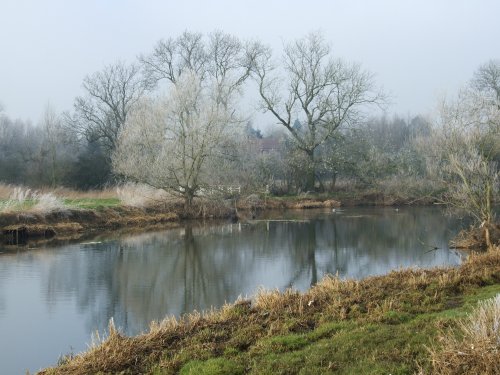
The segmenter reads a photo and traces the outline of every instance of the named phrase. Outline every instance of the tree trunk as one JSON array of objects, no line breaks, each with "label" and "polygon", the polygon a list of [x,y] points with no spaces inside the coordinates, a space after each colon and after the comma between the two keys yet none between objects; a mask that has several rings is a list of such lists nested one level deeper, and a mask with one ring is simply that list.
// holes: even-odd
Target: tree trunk
[{"label": "tree trunk", "polygon": [[489,223],[486,223],[484,227],[484,236],[487,249],[487,251],[489,251],[493,249],[493,247],[491,241],[489,225]]},{"label": "tree trunk", "polygon": [[492,189],[490,184],[487,184],[486,191],[486,219],[484,223],[484,232],[485,242],[487,247],[487,251],[489,251],[493,249],[492,242],[491,244],[490,230],[490,226],[492,219],[492,205],[491,203],[493,198],[492,195]]},{"label": "tree trunk", "polygon": [[309,164],[307,168],[306,191],[314,191],[315,189],[316,176],[315,171],[315,165],[314,150],[306,152],[309,160]]},{"label": "tree trunk", "polygon": [[184,197],[185,201],[184,202],[184,209],[186,213],[187,213],[190,208],[191,208],[194,196],[194,191],[188,188],[185,189]]},{"label": "tree trunk", "polygon": [[330,192],[333,192],[335,189],[337,178],[337,172],[333,172],[331,185],[330,190]]}]

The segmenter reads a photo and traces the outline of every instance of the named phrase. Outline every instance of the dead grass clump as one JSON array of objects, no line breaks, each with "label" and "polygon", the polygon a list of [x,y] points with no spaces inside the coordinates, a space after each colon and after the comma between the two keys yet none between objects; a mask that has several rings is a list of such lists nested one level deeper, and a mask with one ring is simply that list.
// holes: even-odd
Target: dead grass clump
[{"label": "dead grass clump", "polygon": [[[75,190],[63,187],[58,187],[54,188],[50,187],[41,187],[36,189],[37,194],[47,194],[49,193],[59,198],[72,199],[104,199],[117,198],[116,188],[112,187],[100,190],[91,190],[83,191]],[[0,183],[0,200],[18,199],[24,195],[28,194],[36,190],[27,187],[8,184]]]},{"label": "dead grass clump", "polygon": [[306,293],[308,300],[308,304],[311,305],[315,304],[318,305],[329,304],[334,310],[341,306],[337,306],[340,302],[346,299],[350,301],[359,299],[360,295],[360,282],[356,280],[343,280],[336,276],[326,276]]},{"label": "dead grass clump", "polygon": [[9,199],[10,195],[11,196],[13,188],[12,185],[4,184],[5,183],[0,183],[0,200],[4,200]]},{"label": "dead grass clump", "polygon": [[241,209],[257,209],[264,208],[265,206],[265,200],[262,200],[258,194],[251,194],[241,199],[237,202],[237,207]]},{"label": "dead grass clump", "polygon": [[[456,271],[459,275],[460,281],[462,283],[477,283],[481,280],[490,280],[493,282],[500,282],[500,275],[498,271],[498,265],[500,262],[500,247],[496,246],[497,251],[493,250],[483,254],[471,253],[467,259]],[[496,273],[491,271],[496,270]]]},{"label": "dead grass clump", "polygon": [[305,302],[305,295],[301,294],[299,291],[291,289],[287,289],[283,292],[276,290],[269,291],[262,288],[260,288],[254,300],[254,305],[256,309],[268,314],[296,313],[302,314],[304,306],[307,302]]},{"label": "dead grass clump", "polygon": [[[471,228],[460,231],[458,235],[451,242],[452,246],[458,249],[477,249],[486,250],[487,248],[485,237],[485,229],[483,228],[471,227]],[[490,233],[490,240],[493,245],[500,246],[500,224],[492,224],[489,229]]]},{"label": "dead grass clump", "polygon": [[236,217],[236,211],[235,213],[234,203],[228,200],[212,199],[200,197],[193,200],[192,206],[187,209],[183,207],[179,211],[180,215],[184,218],[225,218]]},{"label": "dead grass clump", "polygon": [[451,246],[458,249],[481,249],[485,247],[484,240],[482,237],[481,231],[476,228],[467,229],[461,230],[458,234],[450,243]]},{"label": "dead grass clump", "polygon": [[335,200],[331,199],[329,200],[322,201],[310,200],[304,200],[297,202],[291,204],[289,208],[296,209],[306,209],[321,208],[325,208],[340,207],[341,203]]},{"label": "dead grass clump", "polygon": [[323,207],[334,208],[338,208],[342,205],[341,204],[339,201],[331,199],[327,200],[326,199],[323,203]]},{"label": "dead grass clump", "polygon": [[45,214],[57,211],[59,212],[63,212],[66,210],[66,206],[62,200],[51,193],[45,193],[34,196],[35,203],[31,210],[31,211],[40,213]]},{"label": "dead grass clump", "polygon": [[[53,194],[51,193],[42,193],[39,191],[32,190],[28,188],[18,187],[12,187],[8,198],[0,202],[0,213],[6,213],[23,211],[27,211],[35,213],[46,214],[56,211],[64,211],[65,207],[64,202]],[[7,191],[6,187],[2,187],[3,193]]]},{"label": "dead grass clump", "polygon": [[[89,374],[96,373],[100,371],[111,372],[117,372],[124,363],[128,368],[133,369],[134,363],[137,359],[136,352],[137,346],[133,344],[133,339],[121,335],[116,329],[111,319],[108,329],[108,336],[101,338],[98,333],[94,334],[92,342],[85,356],[88,360],[84,360],[81,355],[76,355],[66,363],[63,367],[67,366],[67,373],[82,374]],[[50,374],[50,368],[49,370],[40,372],[40,374]]]},{"label": "dead grass clump", "polygon": [[43,188],[39,190],[42,192],[50,192],[58,197],[72,200],[83,199],[109,199],[118,198],[116,190],[114,187],[110,187],[98,190],[88,190],[84,191],[76,190],[71,189],[62,187],[58,187],[54,189],[50,188]]},{"label": "dead grass clump", "polygon": [[459,324],[460,334],[464,337],[458,338],[453,332],[449,332],[442,337],[440,347],[431,349],[431,361],[434,373],[443,374],[500,374],[500,294],[494,298],[481,302],[475,310],[463,321]]},{"label": "dead grass clump", "polygon": [[124,205],[132,207],[144,208],[153,206],[170,201],[174,198],[163,190],[154,188],[148,185],[128,182],[116,188],[116,194],[122,203]]}]

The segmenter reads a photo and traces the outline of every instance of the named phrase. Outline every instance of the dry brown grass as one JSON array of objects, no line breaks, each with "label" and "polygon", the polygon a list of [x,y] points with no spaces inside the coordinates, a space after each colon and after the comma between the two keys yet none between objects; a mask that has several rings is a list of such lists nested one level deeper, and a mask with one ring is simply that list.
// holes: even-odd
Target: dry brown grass
[{"label": "dry brown grass", "polygon": [[[486,250],[487,248],[485,237],[485,228],[472,227],[461,231],[459,233],[453,241],[451,241],[451,245],[456,248],[463,249],[481,249]],[[500,224],[494,224],[496,223],[490,225],[489,230],[490,240],[493,245],[500,246]]]},{"label": "dry brown grass", "polygon": [[0,213],[5,213],[27,211],[34,213],[47,214],[56,211],[62,212],[66,208],[62,199],[56,196],[52,193],[43,193],[39,191],[18,187],[11,187],[10,190],[4,186],[1,193],[5,195],[10,194],[7,198],[0,200]]},{"label": "dry brown grass", "polygon": [[80,191],[67,188],[58,187],[54,189],[48,188],[43,188],[39,191],[46,192],[51,192],[58,197],[68,199],[104,199],[119,198],[115,187],[109,187],[104,189],[98,190],[94,190]]},{"label": "dry brown grass", "polygon": [[28,190],[42,194],[46,194],[50,193],[59,198],[74,199],[100,199],[119,198],[115,186],[100,190],[79,191],[62,187],[53,188],[49,187],[45,187],[34,189],[22,186],[0,183],[0,200],[5,200],[10,199],[15,190],[27,191]]},{"label": "dry brown grass", "polygon": [[333,200],[318,201],[314,200],[302,200],[302,201],[291,203],[288,208],[297,209],[304,209],[323,208],[327,208],[340,207],[340,202]]},{"label": "dry brown grass", "polygon": [[388,311],[404,311],[409,314],[428,313],[441,310],[449,298],[455,298],[470,288],[493,283],[500,283],[500,250],[480,255],[472,255],[458,268],[439,268],[428,270],[398,270],[384,276],[371,277],[360,281],[342,280],[333,276],[324,279],[304,294],[290,289],[284,292],[260,290],[252,302],[243,300],[203,314],[195,313],[177,319],[169,318],[162,322],[152,324],[150,332],[136,337],[124,337],[111,326],[107,338],[58,367],[42,371],[41,374],[82,374],[105,373],[142,373],[150,371],[153,366],[158,366],[166,373],[176,373],[186,360],[219,355],[230,344],[244,350],[263,337],[291,331],[296,332],[309,329],[324,321],[354,319],[358,322],[383,322]]},{"label": "dry brown grass", "polygon": [[175,198],[163,190],[153,188],[144,184],[132,183],[126,183],[117,187],[116,190],[117,195],[123,205],[134,207],[139,207],[141,208],[154,206],[175,200]]},{"label": "dry brown grass", "polygon": [[10,195],[11,196],[13,189],[14,188],[10,185],[0,183],[0,199],[4,200],[9,199]]},{"label": "dry brown grass", "polygon": [[431,358],[434,373],[446,375],[471,374],[500,374],[500,293],[494,298],[483,302],[464,320],[460,322],[460,337],[452,332],[448,332],[440,338],[441,344],[436,348],[431,349]]}]

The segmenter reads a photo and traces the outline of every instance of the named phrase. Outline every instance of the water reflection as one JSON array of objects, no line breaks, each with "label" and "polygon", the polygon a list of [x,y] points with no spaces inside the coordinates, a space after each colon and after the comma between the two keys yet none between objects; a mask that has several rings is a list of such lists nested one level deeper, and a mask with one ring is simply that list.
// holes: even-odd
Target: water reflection
[{"label": "water reflection", "polygon": [[[458,224],[438,214],[424,216],[416,210],[397,212],[386,210],[358,210],[351,213],[338,214],[322,213],[305,221],[261,221],[239,224],[188,226],[182,229],[140,235],[103,243],[74,246],[76,252],[63,257],[54,257],[49,264],[47,276],[42,282],[48,306],[55,305],[60,298],[75,296],[78,310],[86,316],[86,326],[88,330],[105,327],[110,317],[128,333],[133,334],[146,329],[150,321],[169,315],[178,315],[194,310],[202,310],[235,300],[239,295],[251,295],[261,285],[270,288],[294,287],[303,290],[315,283],[326,273],[338,273],[342,277],[357,278],[384,273],[394,268],[459,263],[459,256],[447,250],[447,242],[450,236],[449,228]],[[429,252],[431,245],[442,249]]]},{"label": "water reflection", "polygon": [[[75,331],[74,337],[80,337],[79,344],[71,343],[77,351],[84,349],[91,332],[96,329],[103,330],[111,317],[127,334],[135,334],[146,329],[151,321],[195,310],[203,310],[235,300],[239,295],[253,295],[259,286],[282,289],[292,287],[303,290],[315,283],[326,273],[338,274],[343,277],[358,278],[384,273],[399,267],[459,264],[459,255],[448,250],[447,243],[463,224],[456,220],[443,216],[439,210],[428,208],[396,210],[388,209],[354,209],[339,213],[324,211],[288,212],[279,214],[279,221],[272,215],[248,223],[216,225],[210,224],[191,225],[184,228],[132,236],[97,243],[79,244],[56,249],[44,249],[0,256],[0,327],[17,323],[15,310],[19,300],[15,293],[5,294],[4,287],[15,288],[20,279],[32,281],[38,287],[30,291],[30,306],[45,312],[32,317],[41,325],[68,326]],[[61,352],[55,351],[51,356],[33,366],[46,366],[53,362]],[[51,345],[46,337],[31,337],[35,342]],[[9,336],[0,338],[2,346],[9,342]],[[292,221],[281,221],[284,215]],[[50,323],[55,315],[59,321]],[[429,251],[434,245],[440,250]]]}]

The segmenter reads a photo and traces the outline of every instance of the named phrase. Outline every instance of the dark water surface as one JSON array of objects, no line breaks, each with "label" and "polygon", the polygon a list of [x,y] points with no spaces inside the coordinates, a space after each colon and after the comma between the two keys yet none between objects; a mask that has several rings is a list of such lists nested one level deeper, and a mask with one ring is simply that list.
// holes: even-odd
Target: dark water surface
[{"label": "dark water surface", "polygon": [[[425,267],[460,264],[460,255],[448,249],[448,241],[464,226],[463,222],[446,216],[437,208],[402,208],[398,211],[391,208],[356,208],[334,213],[329,210],[270,213],[258,220],[239,224],[194,223],[183,228],[50,248],[26,249],[0,248],[0,374],[21,374],[28,369],[32,371],[54,364],[60,355],[85,350],[95,330],[104,331],[110,318],[127,334],[136,334],[147,329],[151,321],[196,310],[202,310],[233,301],[240,295],[253,295],[259,286],[283,289],[289,287],[305,290],[328,273],[350,278],[362,278],[370,275],[381,274],[400,267]],[[435,246],[440,249],[430,251]]]}]

